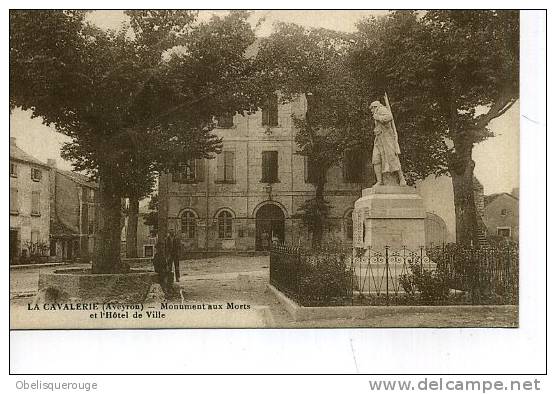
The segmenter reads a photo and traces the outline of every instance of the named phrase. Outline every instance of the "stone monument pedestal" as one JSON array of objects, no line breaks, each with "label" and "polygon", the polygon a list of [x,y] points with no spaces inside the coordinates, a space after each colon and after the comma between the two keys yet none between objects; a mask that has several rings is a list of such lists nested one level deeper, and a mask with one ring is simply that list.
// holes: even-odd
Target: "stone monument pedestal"
[{"label": "stone monument pedestal", "polygon": [[424,226],[425,212],[422,198],[417,193],[416,189],[410,186],[376,185],[362,191],[362,197],[355,202],[353,215],[354,231],[354,247],[370,248],[376,251],[381,251],[387,246],[392,250],[400,250],[404,245],[407,249],[415,251],[425,244],[425,233]]}]

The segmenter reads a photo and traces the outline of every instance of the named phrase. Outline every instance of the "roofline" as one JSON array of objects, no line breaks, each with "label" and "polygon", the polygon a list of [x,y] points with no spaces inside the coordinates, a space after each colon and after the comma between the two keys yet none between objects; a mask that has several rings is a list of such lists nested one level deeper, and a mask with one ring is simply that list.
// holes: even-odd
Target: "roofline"
[{"label": "roofline", "polygon": [[[502,192],[500,193],[496,193],[496,197],[493,198],[489,203],[485,205],[485,209],[487,207],[500,197],[503,195],[506,195],[514,199],[519,202],[519,198],[515,196],[510,193],[506,192]],[[485,198],[487,197],[489,196],[485,196]]]},{"label": "roofline", "polygon": [[70,175],[66,172],[72,172],[58,169],[56,167],[55,171],[59,174],[66,177],[75,182],[83,186],[89,187],[91,188],[98,189],[99,187],[98,183],[96,183],[92,181],[84,181]]},{"label": "roofline", "polygon": [[21,159],[13,156],[10,153],[10,160],[16,161],[22,163],[30,164],[31,165],[40,166],[46,168],[51,168],[45,163],[43,163],[37,160],[38,161],[33,161]]}]

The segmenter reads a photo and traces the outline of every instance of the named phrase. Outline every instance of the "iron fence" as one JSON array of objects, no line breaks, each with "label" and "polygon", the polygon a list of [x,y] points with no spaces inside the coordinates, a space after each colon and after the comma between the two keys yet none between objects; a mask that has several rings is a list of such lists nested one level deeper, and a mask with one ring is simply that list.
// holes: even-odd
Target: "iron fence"
[{"label": "iron fence", "polygon": [[467,304],[518,304],[518,247],[468,250],[451,245],[427,249],[410,250],[404,247],[397,249],[386,247],[377,251],[369,248],[312,250],[284,245],[274,245],[271,251],[270,274],[270,283],[303,305],[393,305],[397,304],[414,305],[423,304],[432,305]]}]

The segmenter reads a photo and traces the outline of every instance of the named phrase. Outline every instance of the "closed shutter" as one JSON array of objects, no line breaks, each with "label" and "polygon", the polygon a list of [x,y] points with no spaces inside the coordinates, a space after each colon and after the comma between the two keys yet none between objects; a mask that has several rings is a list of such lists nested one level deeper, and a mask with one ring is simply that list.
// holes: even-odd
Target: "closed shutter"
[{"label": "closed shutter", "polygon": [[197,182],[203,182],[204,180],[204,176],[205,172],[204,167],[204,159],[197,159],[196,161],[195,178]]},{"label": "closed shutter", "polygon": [[18,191],[18,189],[16,188],[10,188],[10,212],[18,212],[19,210]]},{"label": "closed shutter", "polygon": [[278,178],[278,151],[262,151],[262,182],[267,183],[272,183],[277,182]]},{"label": "closed shutter", "polygon": [[278,100],[276,95],[272,95],[270,101],[271,101],[270,106],[271,104],[269,116],[269,120],[270,126],[278,126]]},{"label": "closed shutter", "polygon": [[270,182],[270,175],[269,177],[270,171],[269,167],[270,163],[269,156],[270,152],[266,151],[262,151],[262,177],[261,181],[266,183]]},{"label": "closed shutter", "polygon": [[225,156],[225,152],[223,152],[217,156],[217,181],[221,182],[225,180],[225,162],[224,158]]},{"label": "closed shutter", "polygon": [[234,178],[234,152],[230,151],[224,152],[225,155],[224,158],[225,169],[224,180],[229,182],[233,182]]},{"label": "closed shutter", "polygon": [[347,183],[349,182],[348,160],[348,158],[347,151],[346,153],[345,151],[344,156],[342,162],[342,173],[344,182]]},{"label": "closed shutter", "polygon": [[278,99],[276,94],[271,94],[265,101],[262,111],[262,125],[269,126],[278,126]]},{"label": "closed shutter", "polygon": [[278,153],[277,151],[274,151],[270,152],[270,176],[271,182],[276,182],[278,179]]},{"label": "closed shutter", "polygon": [[309,160],[307,156],[303,156],[304,160],[304,179],[305,183],[309,183]]},{"label": "closed shutter", "polygon": [[32,193],[31,206],[31,213],[36,215],[40,214],[40,192],[38,191],[33,191]]}]

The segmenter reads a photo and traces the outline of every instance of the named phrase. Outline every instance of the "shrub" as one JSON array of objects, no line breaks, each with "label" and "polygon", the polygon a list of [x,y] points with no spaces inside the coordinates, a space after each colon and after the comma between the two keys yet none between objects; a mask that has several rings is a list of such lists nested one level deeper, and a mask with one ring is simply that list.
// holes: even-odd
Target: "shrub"
[{"label": "shrub", "polygon": [[423,269],[419,263],[412,263],[410,266],[410,273],[400,275],[399,281],[402,287],[407,294],[414,298],[419,291],[419,298],[423,303],[432,304],[448,300],[450,293],[450,289],[447,275],[441,270],[433,270]]},{"label": "shrub", "polygon": [[345,264],[349,255],[339,250],[321,251],[309,251],[296,248],[278,248],[271,250],[271,283],[279,289],[305,305],[329,305],[336,299],[352,296],[352,274],[349,264]]}]

